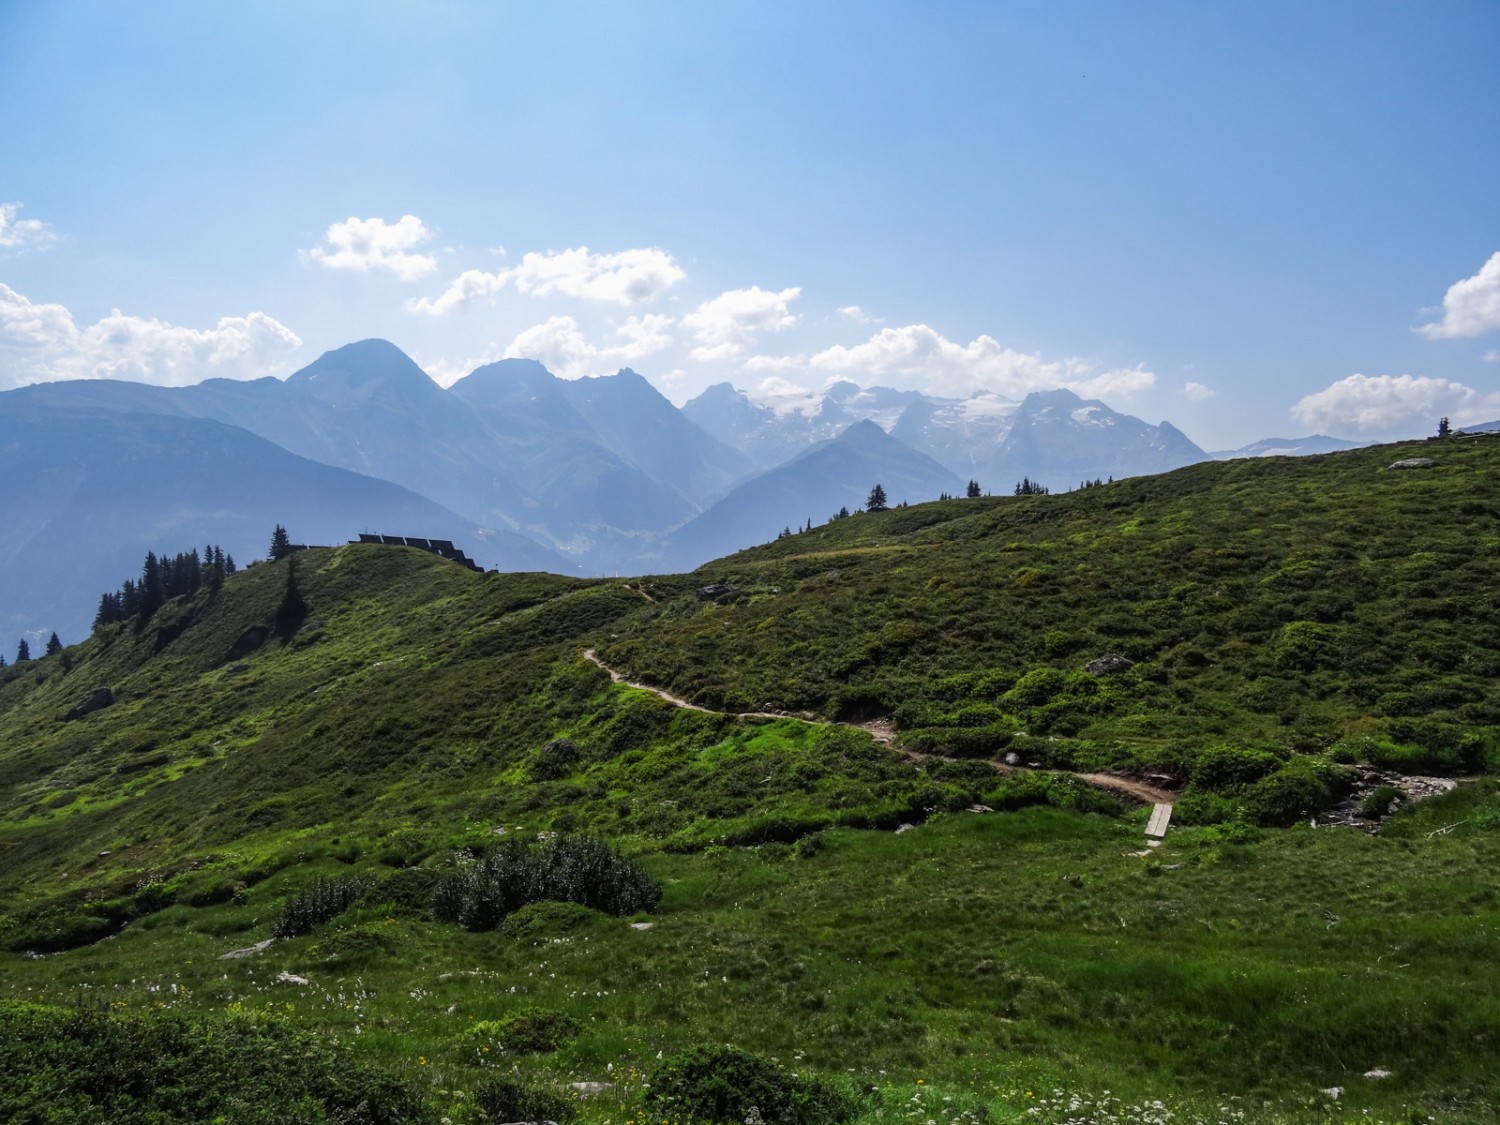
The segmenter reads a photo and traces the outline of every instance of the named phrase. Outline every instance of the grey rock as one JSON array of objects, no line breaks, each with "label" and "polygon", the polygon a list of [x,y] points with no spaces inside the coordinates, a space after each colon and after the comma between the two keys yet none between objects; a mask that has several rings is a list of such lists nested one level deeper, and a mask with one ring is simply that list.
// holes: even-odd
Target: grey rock
[{"label": "grey rock", "polygon": [[1435,459],[1428,457],[1417,457],[1399,460],[1391,464],[1388,468],[1398,470],[1405,470],[1429,467],[1437,464]]},{"label": "grey rock", "polygon": [[1085,671],[1094,676],[1103,676],[1125,671],[1134,666],[1135,662],[1117,653],[1108,653],[1085,664]]},{"label": "grey rock", "polygon": [[271,630],[265,625],[255,625],[245,629],[242,633],[224,654],[223,661],[227,662],[240,659],[259,649],[271,635]]},{"label": "grey rock", "polygon": [[230,951],[224,954],[220,955],[219,959],[241,959],[258,954],[271,946],[275,939],[266,939],[250,946]]},{"label": "grey rock", "polygon": [[93,690],[86,694],[67,714],[67,720],[72,721],[90,713],[113,705],[115,698],[111,689],[107,687],[102,687]]},{"label": "grey rock", "polygon": [[737,592],[733,587],[722,583],[714,583],[698,589],[696,597],[700,601],[711,601],[718,602],[734,596]]}]

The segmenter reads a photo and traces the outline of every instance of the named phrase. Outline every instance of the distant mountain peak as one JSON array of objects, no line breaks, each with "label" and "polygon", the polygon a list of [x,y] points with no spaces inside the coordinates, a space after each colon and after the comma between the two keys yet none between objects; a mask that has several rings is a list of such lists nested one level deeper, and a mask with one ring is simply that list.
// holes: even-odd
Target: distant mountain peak
[{"label": "distant mountain peak", "polygon": [[387,404],[411,402],[443,395],[442,390],[420,366],[398,347],[383,339],[367,339],[326,352],[315,361],[291,375],[286,382],[287,386],[335,407],[383,399]]}]

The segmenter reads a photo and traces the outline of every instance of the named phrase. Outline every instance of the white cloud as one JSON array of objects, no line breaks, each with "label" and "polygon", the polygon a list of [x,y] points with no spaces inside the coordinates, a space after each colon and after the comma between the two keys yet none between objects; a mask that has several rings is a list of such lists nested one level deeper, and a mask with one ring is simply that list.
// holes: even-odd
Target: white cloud
[{"label": "white cloud", "polygon": [[1444,314],[1441,321],[1419,327],[1415,330],[1429,339],[1447,339],[1473,337],[1500,329],[1500,252],[1495,252],[1475,275],[1455,283],[1446,292],[1443,303]]},{"label": "white cloud", "polygon": [[712,361],[736,358],[754,345],[760,332],[775,332],[797,325],[798,317],[789,310],[789,303],[800,295],[802,289],[795,287],[773,292],[754,287],[725,291],[712,300],[702,303],[694,312],[682,317],[682,324],[693,332],[700,345],[691,352],[693,360]]},{"label": "white cloud", "polygon": [[13,251],[45,247],[56,240],[56,236],[49,224],[39,220],[15,218],[23,205],[19,203],[2,203],[0,207],[0,250]]},{"label": "white cloud", "polygon": [[436,258],[429,254],[413,253],[414,249],[430,239],[433,233],[414,215],[408,214],[392,225],[381,218],[360,219],[352,216],[346,221],[330,225],[326,234],[326,247],[317,247],[307,252],[311,258],[329,268],[365,271],[380,270],[390,272],[402,280],[411,281],[426,275],[437,268]]},{"label": "white cloud", "polygon": [[655,248],[636,248],[610,254],[591,254],[585,246],[558,252],[524,254],[519,265],[506,272],[520,293],[547,296],[557,293],[573,297],[631,305],[653,301],[686,276],[670,254]]},{"label": "white cloud", "polygon": [[622,345],[601,348],[589,341],[572,316],[553,317],[518,334],[503,354],[507,358],[537,359],[553,373],[563,378],[574,379],[600,373],[619,361],[630,362],[663,350],[673,342],[665,330],[673,322],[669,316],[655,315],[629,318],[615,333],[626,340]]},{"label": "white cloud", "polygon": [[863,325],[883,323],[884,318],[874,317],[868,314],[857,304],[838,308],[838,313],[850,322]]},{"label": "white cloud", "polygon": [[478,270],[468,270],[459,275],[442,294],[435,298],[425,297],[407,300],[406,306],[409,311],[424,312],[434,316],[441,316],[467,306],[477,300],[492,296],[505,286],[507,278],[506,272],[488,273]]},{"label": "white cloud", "polygon": [[1215,396],[1216,392],[1202,383],[1186,381],[1181,392],[1188,398],[1194,401],[1204,401]]},{"label": "white cloud", "polygon": [[657,299],[686,275],[669,254],[656,248],[630,249],[612,254],[593,254],[585,247],[553,253],[526,253],[518,266],[493,272],[466,270],[438,297],[407,300],[407,309],[441,317],[481,299],[490,298],[512,282],[520,293],[538,296],[561,295],[626,305],[645,303]]},{"label": "white cloud", "polygon": [[598,351],[585,339],[572,316],[555,316],[519,333],[505,352],[506,358],[525,358],[538,360],[552,373],[566,379],[577,379],[593,373],[593,363]]},{"label": "white cloud", "polygon": [[627,341],[623,346],[606,350],[606,354],[616,355],[625,361],[634,361],[663,351],[674,343],[674,339],[667,331],[674,322],[673,317],[657,314],[649,314],[641,316],[632,316],[616,329],[616,333]]},{"label": "white cloud", "polygon": [[758,395],[766,397],[788,395],[804,395],[808,394],[808,389],[780,376],[773,375],[766,378],[759,383],[756,389]]},{"label": "white cloud", "polygon": [[213,328],[198,329],[176,326],[157,320],[124,315],[118,309],[91,325],[80,328],[64,305],[35,303],[0,283],[0,355],[9,359],[0,387],[66,379],[113,378],[167,385],[187,385],[209,377],[254,378],[277,372],[303,343],[291,330],[263,312],[221,318]]},{"label": "white cloud", "polygon": [[1014,399],[1032,391],[1065,387],[1087,397],[1124,396],[1153,387],[1157,376],[1139,367],[1098,372],[1094,366],[1076,358],[1047,362],[1038,355],[1021,353],[1003,346],[986,334],[965,345],[956,344],[925,324],[882,329],[863,344],[831,347],[813,355],[809,362],[813,368],[837,375],[855,376],[870,381],[914,384],[929,392],[963,398],[977,391],[994,391]]},{"label": "white cloud", "polygon": [[1500,362],[1500,349],[1488,349],[1480,358],[1485,362]]},{"label": "white cloud", "polygon": [[1384,434],[1402,430],[1435,428],[1438,418],[1446,415],[1455,426],[1491,420],[1500,413],[1500,393],[1483,393],[1467,385],[1444,378],[1354,374],[1300,400],[1290,409],[1293,417],[1304,424],[1331,433]]}]

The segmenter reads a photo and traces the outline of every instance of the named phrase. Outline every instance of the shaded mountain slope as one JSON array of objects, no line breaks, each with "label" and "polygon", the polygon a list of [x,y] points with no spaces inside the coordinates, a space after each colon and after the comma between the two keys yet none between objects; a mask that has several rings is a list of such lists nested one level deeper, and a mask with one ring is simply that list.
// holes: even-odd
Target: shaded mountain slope
[{"label": "shaded mountain slope", "polygon": [[868,420],[851,425],[841,435],[802,454],[783,465],[742,483],[708,510],[665,539],[657,557],[642,557],[643,564],[654,569],[687,569],[744,544],[771,539],[782,529],[820,521],[843,508],[854,511],[862,507],[873,485],[882,484],[891,507],[904,502],[920,502],[963,489],[959,479],[931,459],[906,447]]},{"label": "shaded mountain slope", "polygon": [[0,551],[0,588],[5,591],[0,637],[53,629],[72,641],[86,635],[101,594],[137,576],[146,551],[174,553],[217,542],[244,564],[264,554],[271,527],[284,524],[298,542],[337,543],[366,531],[451,539],[484,567],[568,570],[568,561],[524,537],[507,532],[482,532],[473,523],[400,486],[301,458],[243,430],[204,419],[83,410],[28,408],[0,399],[0,474],[8,484],[0,498],[0,519],[8,531]]}]

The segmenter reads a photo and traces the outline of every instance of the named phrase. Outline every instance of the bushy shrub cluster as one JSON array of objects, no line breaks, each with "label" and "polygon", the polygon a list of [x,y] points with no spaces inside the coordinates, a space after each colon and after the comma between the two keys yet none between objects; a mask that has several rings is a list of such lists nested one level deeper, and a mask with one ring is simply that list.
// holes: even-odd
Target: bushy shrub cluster
[{"label": "bushy shrub cluster", "polygon": [[288,1122],[342,1122],[375,1125],[430,1121],[417,1091],[405,1082],[353,1058],[347,1050],[317,1036],[262,1019],[197,1020],[166,1012],[131,1017],[6,1002],[0,1004],[0,1120],[16,1122],[145,1121],[226,1121],[254,1125]]},{"label": "bushy shrub cluster", "polygon": [[563,1012],[535,1007],[530,1007],[501,1019],[477,1023],[470,1030],[470,1034],[480,1039],[492,1039],[508,1052],[523,1053],[547,1053],[555,1051],[565,1042],[577,1036],[583,1028],[579,1021]]},{"label": "bushy shrub cluster", "polygon": [[663,1119],[684,1119],[707,1123],[752,1121],[752,1109],[762,1121],[791,1125],[829,1125],[850,1120],[859,1108],[855,1099],[839,1088],[817,1078],[793,1072],[763,1057],[730,1046],[701,1046],[668,1057],[652,1077],[648,1102]]},{"label": "bushy shrub cluster", "polygon": [[562,1093],[510,1076],[501,1075],[489,1080],[474,1091],[473,1100],[486,1119],[493,1122],[548,1121],[562,1123],[571,1122],[576,1115],[576,1104]]},{"label": "bushy shrub cluster", "polygon": [[272,935],[279,940],[306,935],[319,925],[343,913],[362,897],[372,882],[365,876],[343,875],[332,879],[320,877],[310,886],[287,900],[273,926]]},{"label": "bushy shrub cluster", "polygon": [[561,835],[534,844],[512,839],[479,859],[461,854],[456,869],[437,883],[432,906],[438,920],[455,922],[474,932],[494,929],[509,914],[527,904],[549,900],[576,903],[611,914],[624,915],[655,908],[663,889],[640,865],[621,856],[610,844],[592,837]]}]

